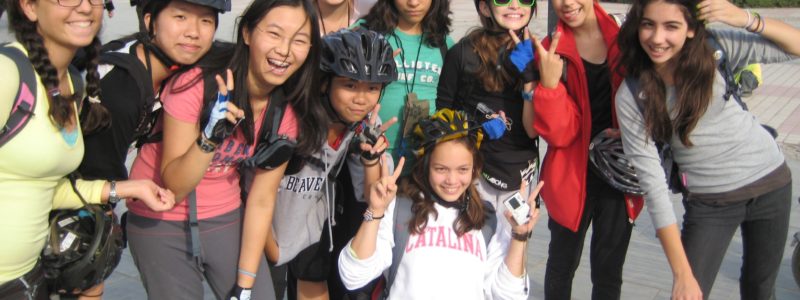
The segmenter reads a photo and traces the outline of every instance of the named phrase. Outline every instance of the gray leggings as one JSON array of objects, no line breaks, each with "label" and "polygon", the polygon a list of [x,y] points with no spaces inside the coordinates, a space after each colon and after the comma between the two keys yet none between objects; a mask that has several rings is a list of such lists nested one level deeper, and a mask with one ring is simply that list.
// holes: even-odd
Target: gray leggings
[{"label": "gray leggings", "polygon": [[[203,270],[198,267],[191,255],[191,250],[188,226],[187,221],[168,221],[152,219],[128,213],[127,232],[132,256],[138,269],[149,299],[157,300],[164,299],[203,299],[203,280],[207,279],[217,299],[223,299],[234,285],[236,280],[241,236],[242,214],[241,208],[214,218],[200,220],[200,236],[202,248]],[[262,257],[252,295],[252,299],[274,299],[273,285],[267,267],[266,259]]]}]

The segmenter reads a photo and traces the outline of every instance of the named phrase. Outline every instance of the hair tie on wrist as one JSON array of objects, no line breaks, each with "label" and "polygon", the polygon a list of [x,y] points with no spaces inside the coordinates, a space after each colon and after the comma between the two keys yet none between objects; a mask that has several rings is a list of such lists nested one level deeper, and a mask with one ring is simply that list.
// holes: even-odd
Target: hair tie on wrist
[{"label": "hair tie on wrist", "polygon": [[238,273],[241,274],[254,278],[258,277],[257,276],[256,274],[245,270],[241,268],[238,268]]}]

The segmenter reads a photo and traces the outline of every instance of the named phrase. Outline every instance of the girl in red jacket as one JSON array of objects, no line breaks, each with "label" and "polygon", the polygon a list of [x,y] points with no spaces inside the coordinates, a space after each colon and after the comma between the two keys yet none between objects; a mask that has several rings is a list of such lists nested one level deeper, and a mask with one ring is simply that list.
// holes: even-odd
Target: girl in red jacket
[{"label": "girl in red jacket", "polygon": [[[541,179],[550,183],[543,188],[541,195],[548,208],[551,239],[545,277],[545,299],[570,299],[573,276],[579,264],[587,229],[592,223],[591,257],[592,299],[620,299],[623,266],[633,226],[626,214],[626,197],[590,170],[588,164],[590,140],[604,129],[617,127],[613,107],[613,96],[622,79],[614,70],[619,51],[615,41],[620,26],[593,0],[551,0],[551,4],[559,17],[556,33],[541,44],[536,41],[538,63],[541,77],[534,92],[534,129],[549,144],[541,172]],[[566,69],[565,82],[560,78]]]}]

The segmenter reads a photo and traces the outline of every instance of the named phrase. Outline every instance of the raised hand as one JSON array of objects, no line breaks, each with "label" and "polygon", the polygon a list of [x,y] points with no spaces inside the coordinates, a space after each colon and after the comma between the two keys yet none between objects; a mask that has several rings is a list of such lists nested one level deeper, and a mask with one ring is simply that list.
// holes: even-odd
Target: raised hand
[{"label": "raised hand", "polygon": [[560,55],[555,52],[561,36],[561,32],[557,32],[552,37],[550,47],[546,50],[542,45],[539,40],[532,36],[536,49],[536,54],[538,57],[540,76],[540,83],[543,87],[552,89],[558,85],[562,75],[564,63],[561,59]]},{"label": "raised hand", "polygon": [[379,126],[376,126],[378,118],[378,113],[380,109],[380,104],[376,104],[369,116],[367,121],[367,125],[361,133],[359,134],[361,154],[362,158],[367,161],[373,161],[381,156],[389,146],[389,142],[384,133],[385,133],[387,129],[397,122],[397,117],[392,117],[391,119]]},{"label": "raised hand", "polygon": [[369,210],[373,212],[377,215],[383,215],[383,213],[395,197],[397,190],[397,180],[402,172],[403,167],[405,162],[405,158],[401,157],[396,167],[394,168],[393,173],[390,173],[384,154],[381,158],[381,178],[371,185],[370,189],[369,198],[367,199]]},{"label": "raised hand", "polygon": [[244,117],[244,111],[240,109],[235,105],[229,101],[230,97],[230,93],[234,88],[234,83],[232,71],[228,68],[227,73],[227,82],[219,75],[215,76],[219,89],[216,101],[214,102],[208,122],[202,132],[204,137],[215,144],[220,144],[226,138],[233,134],[236,127]]},{"label": "raised hand", "polygon": [[736,27],[743,27],[747,26],[749,21],[754,21],[754,17],[744,10],[726,0],[704,0],[697,4],[697,18],[706,22],[706,23],[719,22]]},{"label": "raised hand", "polygon": [[516,45],[510,54],[509,58],[516,68],[519,73],[523,73],[526,69],[527,65],[535,59],[535,55],[533,49],[531,41],[532,36],[529,29],[525,29],[522,42],[514,31],[509,29],[509,34]]}]

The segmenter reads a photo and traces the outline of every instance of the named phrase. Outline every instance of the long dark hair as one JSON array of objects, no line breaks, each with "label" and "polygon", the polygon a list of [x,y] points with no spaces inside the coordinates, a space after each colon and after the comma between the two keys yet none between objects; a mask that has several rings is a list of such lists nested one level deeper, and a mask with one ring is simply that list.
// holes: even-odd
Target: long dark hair
[{"label": "long dark hair", "polygon": [[[428,47],[435,48],[443,46],[445,42],[445,38],[451,31],[451,25],[452,21],[450,7],[450,0],[431,0],[431,7],[421,22],[422,30],[424,34],[424,42]],[[365,17],[364,15],[365,26],[371,30],[378,32],[384,35],[388,35],[392,34],[398,25],[399,12],[394,3],[394,0],[378,0]]]},{"label": "long dark hair", "polygon": [[[28,52],[28,58],[39,76],[44,87],[49,105],[48,114],[55,125],[62,128],[69,124],[76,113],[72,108],[73,104],[82,102],[83,91],[76,91],[70,96],[65,96],[58,93],[51,93],[51,91],[58,91],[59,81],[56,68],[52,64],[47,50],[44,45],[44,39],[37,31],[38,24],[29,20],[23,13],[18,0],[7,0],[5,4],[8,11],[9,22],[16,38]],[[100,80],[97,68],[101,43],[98,37],[95,37],[90,45],[83,48],[86,55],[86,96],[95,97],[100,97]],[[82,130],[86,132],[109,126],[110,122],[109,112],[101,104],[87,102],[90,106],[80,108],[86,110],[85,117],[81,122]],[[74,81],[84,79],[78,78],[70,78]]]},{"label": "long dark hair", "polygon": [[[319,55],[321,44],[321,40],[318,34],[313,34],[319,32],[318,18],[316,10],[309,0],[268,0],[264,1],[253,1],[238,19],[236,44],[232,47],[223,47],[210,51],[198,65],[204,69],[204,79],[208,88],[212,84],[215,88],[214,75],[219,74],[224,75],[225,68],[231,68],[235,79],[231,101],[245,111],[247,117],[240,127],[249,144],[256,143],[253,138],[255,130],[254,115],[248,99],[247,84],[249,65],[249,47],[244,42],[244,31],[254,32],[259,22],[274,8],[281,6],[302,7],[308,17],[311,27],[311,47],[303,65],[280,86],[275,88],[284,90],[288,102],[292,105],[297,117],[299,128],[298,145],[295,151],[297,155],[308,155],[319,149],[326,137],[327,132],[322,124],[327,124],[327,120],[325,110],[319,102],[320,87],[318,77]],[[205,126],[210,113],[211,103],[215,98],[217,89],[206,88],[204,92],[204,107],[200,119],[201,127]]]},{"label": "long dark hair", "polygon": [[[688,147],[693,145],[688,137],[706,111],[712,96],[712,87],[716,69],[712,50],[706,40],[709,34],[702,22],[697,19],[695,8],[696,1],[688,0],[635,0],[618,35],[619,48],[621,52],[619,68],[624,67],[630,77],[639,79],[639,84],[644,100],[644,120],[647,133],[657,142],[668,142],[674,133],[678,134],[681,142]],[[639,37],[639,29],[646,6],[656,1],[661,1],[679,6],[684,15],[689,30],[693,30],[695,34],[693,38],[687,38],[683,48],[669,63],[674,64],[673,77],[676,90],[676,101],[674,109],[677,113],[674,121],[671,120],[666,104],[666,90],[665,83],[656,71],[652,62],[646,52],[642,49]]]},{"label": "long dark hair", "polygon": [[[433,197],[438,197],[434,193],[429,181],[430,167],[430,156],[441,143],[438,143],[425,151],[425,155],[417,161],[410,176],[401,179],[399,194],[409,197],[413,202],[411,210],[414,215],[408,226],[409,233],[418,234],[423,233],[427,225],[429,215],[439,217],[434,205],[435,201]],[[465,209],[461,210],[453,225],[456,234],[460,237],[467,232],[482,228],[486,218],[484,205],[474,184],[470,184],[460,201],[468,201]],[[447,141],[463,145],[472,155],[473,159],[472,182],[476,180],[482,169],[482,158],[476,145],[476,141],[471,134],[466,136]]]}]

